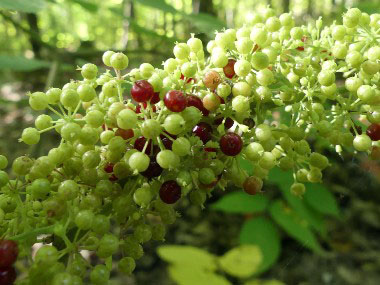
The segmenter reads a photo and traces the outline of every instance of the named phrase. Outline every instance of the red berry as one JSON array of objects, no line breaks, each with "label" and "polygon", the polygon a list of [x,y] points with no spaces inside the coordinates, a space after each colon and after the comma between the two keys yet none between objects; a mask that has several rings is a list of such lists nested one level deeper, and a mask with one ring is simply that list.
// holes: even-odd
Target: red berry
[{"label": "red berry", "polygon": [[[195,84],[196,80],[193,78],[188,78],[186,81],[186,83],[190,83],[192,80]],[[181,74],[180,79],[183,80],[185,79],[183,78],[185,78],[183,74]]]},{"label": "red berry", "polygon": [[217,152],[217,148],[207,147],[206,147],[203,149],[207,152]]},{"label": "red berry", "polygon": [[125,140],[127,140],[133,137],[134,135],[134,133],[132,129],[127,129],[127,130],[119,128],[118,128],[115,133],[116,136],[120,136],[121,137]]},{"label": "red berry", "polygon": [[163,170],[160,166],[156,161],[155,157],[151,157],[149,165],[147,170],[141,173],[143,176],[149,179],[151,179],[160,176]]},{"label": "red berry", "polygon": [[241,138],[238,134],[232,133],[227,133],[221,137],[220,141],[220,145],[221,151],[225,154],[229,156],[235,156],[241,152],[243,146],[243,142]]},{"label": "red berry", "polygon": [[160,100],[160,95],[159,97],[160,93],[159,92],[155,92],[150,100],[151,105],[152,104],[155,104],[159,102]]},{"label": "red berry", "polygon": [[104,171],[107,173],[112,173],[113,171],[114,164],[112,163],[107,163],[104,168]]},{"label": "red berry", "polygon": [[192,131],[194,135],[199,137],[205,145],[209,140],[211,140],[212,127],[208,124],[204,122],[201,122],[195,126]]},{"label": "red berry", "polygon": [[189,95],[187,98],[187,105],[188,107],[192,106],[195,107],[201,111],[204,116],[208,116],[209,112],[203,105],[203,104],[202,100],[198,97],[194,95]]},{"label": "red berry", "polygon": [[162,201],[167,204],[172,204],[176,202],[180,199],[181,195],[181,188],[177,183],[177,182],[173,180],[169,180],[169,181],[164,182],[161,186],[159,193],[159,195]]},{"label": "red berry", "polygon": [[370,137],[372,141],[376,141],[380,140],[380,124],[378,123],[372,123],[367,129],[366,134]]},{"label": "red berry", "polygon": [[203,82],[205,86],[206,87],[212,90],[215,90],[221,81],[221,77],[219,73],[213,70],[210,70],[205,74],[203,78]]},{"label": "red berry", "polygon": [[[138,138],[137,138],[134,144],[134,148],[141,152],[143,151],[145,144],[147,140],[145,137],[141,136]],[[145,151],[145,153],[149,155],[151,154],[152,146],[152,142],[153,141],[149,140],[147,147]]]},{"label": "red berry", "polygon": [[227,65],[224,67],[223,68],[224,73],[226,77],[231,79],[235,74],[234,67],[234,66],[236,62],[234,59],[229,59]]},{"label": "red berry", "polygon": [[132,87],[131,92],[131,94],[133,98],[136,102],[146,102],[150,100],[154,94],[154,90],[153,87],[148,81],[144,80],[138,80],[140,81],[136,81]]},{"label": "red berry", "polygon": [[249,176],[251,177],[246,178],[243,184],[243,188],[246,193],[250,195],[255,195],[261,192],[261,191],[263,184],[262,180],[260,178],[253,176]]},{"label": "red berry", "polygon": [[186,107],[187,103],[187,99],[185,95],[180,91],[174,90],[170,90],[172,91],[167,92],[164,98],[164,101],[165,105],[170,111],[175,112],[179,112],[183,111]]},{"label": "red berry", "polygon": [[16,272],[14,268],[12,267],[6,267],[4,268],[0,268],[0,284],[3,285],[12,285],[16,279]]},{"label": "red berry", "polygon": [[16,242],[11,240],[1,240],[0,243],[0,268],[4,268],[11,267],[14,262],[16,261],[18,254],[18,247]]}]

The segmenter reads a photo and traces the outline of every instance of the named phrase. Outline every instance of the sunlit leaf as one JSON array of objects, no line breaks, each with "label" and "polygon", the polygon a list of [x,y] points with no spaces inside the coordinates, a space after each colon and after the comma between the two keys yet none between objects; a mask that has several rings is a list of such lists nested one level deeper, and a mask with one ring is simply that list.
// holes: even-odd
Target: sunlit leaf
[{"label": "sunlit leaf", "polygon": [[334,216],[336,217],[339,216],[339,209],[336,200],[331,192],[327,189],[321,184],[307,184],[307,190],[304,196],[306,202],[314,209],[319,212],[323,214]]},{"label": "sunlit leaf", "polygon": [[0,55],[0,70],[22,71],[31,71],[50,67],[50,62],[34,59],[30,59],[20,56],[19,56]]},{"label": "sunlit leaf", "polygon": [[41,10],[45,7],[45,3],[46,4],[44,0],[1,0],[0,3],[0,8],[17,11],[31,13],[35,13]]},{"label": "sunlit leaf", "polygon": [[156,38],[165,40],[171,42],[175,42],[177,38],[170,38],[165,35],[158,34],[156,31],[148,29],[138,24],[135,20],[130,17],[125,16],[122,11],[122,10],[119,9],[114,7],[110,7],[109,10],[118,16],[123,18],[124,19],[128,20],[132,30],[136,33],[141,34],[143,34],[150,37],[151,38]]},{"label": "sunlit leaf", "polygon": [[220,199],[211,205],[214,210],[218,210],[229,213],[255,213],[264,211],[266,209],[269,202],[268,198],[265,196],[260,194],[254,195],[249,195],[244,192],[240,190],[238,190],[225,195]]},{"label": "sunlit leaf", "polygon": [[96,4],[89,2],[91,1],[85,0],[68,0],[71,2],[78,4],[83,8],[88,11],[92,13],[94,13],[98,11],[98,6]]},{"label": "sunlit leaf", "polygon": [[157,250],[158,255],[164,260],[170,263],[177,264],[182,264],[183,266],[198,267],[210,270],[216,270],[216,263],[215,265],[216,258],[215,256],[202,249],[190,246],[184,246],[168,245],[166,246],[160,246]]},{"label": "sunlit leaf", "polygon": [[196,14],[190,14],[188,15],[184,14],[185,17],[195,26],[202,32],[203,32],[207,34],[213,34],[216,30],[220,30],[226,26],[226,24],[222,21],[216,17],[209,14],[203,13],[200,13]]},{"label": "sunlit leaf", "polygon": [[[230,285],[231,283],[226,279],[222,276],[210,271],[197,267],[178,265],[171,265],[168,269],[170,277],[179,285]],[[193,263],[196,264],[197,260],[193,260]]]},{"label": "sunlit leaf", "polygon": [[323,251],[315,236],[311,230],[302,222],[302,218],[293,210],[289,208],[280,200],[277,200],[270,205],[270,213],[273,219],[292,237],[301,243],[301,244],[318,253],[322,253]]},{"label": "sunlit leaf", "polygon": [[164,12],[170,13],[174,14],[178,12],[174,7],[168,4],[163,0],[135,0],[136,3],[139,3],[145,6],[146,6],[163,11]]},{"label": "sunlit leaf", "polygon": [[262,260],[262,254],[259,247],[254,245],[242,245],[232,249],[219,258],[219,262],[221,267],[224,271],[230,275],[241,278],[246,278],[250,276],[255,273],[258,269]]},{"label": "sunlit leaf", "polygon": [[240,232],[239,240],[241,244],[253,244],[258,245],[262,253],[263,259],[258,269],[257,268],[257,273],[262,272],[270,268],[277,260],[280,254],[281,248],[281,242],[278,231],[276,227],[271,220],[263,217],[256,217],[245,222]]}]

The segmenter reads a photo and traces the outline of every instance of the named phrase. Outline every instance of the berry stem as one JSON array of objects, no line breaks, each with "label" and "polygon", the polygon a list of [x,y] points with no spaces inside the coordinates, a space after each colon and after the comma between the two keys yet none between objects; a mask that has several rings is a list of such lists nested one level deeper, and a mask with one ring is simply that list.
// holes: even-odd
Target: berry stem
[{"label": "berry stem", "polygon": [[61,114],[52,107],[51,107],[49,104],[47,108],[57,115],[61,118],[64,119],[64,116],[61,115],[63,114]]},{"label": "berry stem", "polygon": [[43,234],[52,234],[54,230],[55,225],[51,225],[49,226],[43,227],[32,230],[9,238],[9,239],[13,240],[18,241],[31,237],[37,236]]}]

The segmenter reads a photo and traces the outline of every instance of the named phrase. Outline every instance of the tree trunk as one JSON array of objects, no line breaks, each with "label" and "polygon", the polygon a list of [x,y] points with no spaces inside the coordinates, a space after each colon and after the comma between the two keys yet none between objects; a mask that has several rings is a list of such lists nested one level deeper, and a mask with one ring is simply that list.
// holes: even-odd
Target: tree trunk
[{"label": "tree trunk", "polygon": [[123,28],[123,35],[121,41],[122,41],[121,44],[123,50],[126,49],[128,43],[130,30],[130,21],[134,19],[134,6],[133,1],[128,0],[124,0],[123,3],[123,14],[125,18],[124,19],[122,24]]},{"label": "tree trunk", "polygon": [[200,13],[205,13],[210,14],[216,16],[216,12],[214,8],[213,1],[214,0],[194,0],[192,1],[193,13],[197,14]]},{"label": "tree trunk", "polygon": [[283,0],[283,11],[284,13],[288,13],[290,10],[290,0]]},{"label": "tree trunk", "polygon": [[40,46],[41,41],[40,36],[40,31],[38,25],[38,19],[36,14],[35,14],[30,13],[26,14],[27,21],[31,32],[29,35],[30,41],[32,48],[35,57],[40,58],[41,56],[41,44]]}]

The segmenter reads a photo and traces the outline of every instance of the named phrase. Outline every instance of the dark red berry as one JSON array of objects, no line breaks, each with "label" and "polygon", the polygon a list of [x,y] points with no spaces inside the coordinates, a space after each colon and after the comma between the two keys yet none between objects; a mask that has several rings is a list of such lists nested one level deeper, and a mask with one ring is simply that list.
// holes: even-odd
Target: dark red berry
[{"label": "dark red berry", "polygon": [[167,136],[161,135],[160,136],[161,140],[164,145],[166,149],[171,150],[172,148],[173,141],[166,137]]},{"label": "dark red berry", "polygon": [[159,195],[162,201],[167,204],[172,204],[178,201],[181,197],[181,188],[176,181],[172,180],[171,180],[164,182],[161,186],[159,193]]},{"label": "dark red berry", "polygon": [[227,133],[221,137],[220,142],[220,148],[223,153],[229,156],[235,156],[241,152],[243,146],[243,142],[241,138],[238,134],[232,133]]},{"label": "dark red berry", "polygon": [[186,107],[187,103],[187,99],[185,95],[180,91],[174,90],[170,90],[172,91],[167,92],[164,98],[164,101],[165,105],[170,111],[175,112],[179,112],[183,111]]},{"label": "dark red berry", "polygon": [[234,67],[234,66],[236,62],[237,61],[233,59],[229,59],[227,65],[224,67],[223,68],[224,73],[226,77],[231,79],[235,74]]},{"label": "dark red berry", "polygon": [[6,268],[11,267],[16,260],[18,255],[18,247],[16,242],[11,240],[1,240],[0,243],[0,268]]},{"label": "dark red berry", "polygon": [[207,152],[217,152],[217,148],[207,147],[206,147],[203,149]]},{"label": "dark red berry", "polygon": [[253,128],[255,125],[255,121],[253,119],[249,118],[245,118],[243,121],[243,124],[251,128]]},{"label": "dark red berry", "polygon": [[192,131],[194,135],[199,137],[205,145],[209,140],[211,140],[212,127],[208,124],[204,122],[201,122],[195,126]]},{"label": "dark red berry", "polygon": [[113,171],[114,164],[112,163],[107,163],[104,168],[104,171],[107,173],[112,173]]},{"label": "dark red berry", "polygon": [[140,81],[136,81],[132,87],[131,92],[131,94],[133,98],[136,102],[146,102],[150,100],[154,94],[154,90],[153,87],[148,81],[144,80],[138,80]]},{"label": "dark red berry", "polygon": [[380,140],[380,124],[378,123],[372,123],[367,129],[366,134],[370,137],[372,141],[376,141]]},{"label": "dark red berry", "polygon": [[[356,132],[360,135],[362,134],[362,130],[361,126],[355,125]],[[356,134],[354,129],[351,125],[350,129],[351,135],[352,133],[355,137]]]},{"label": "dark red berry", "polygon": [[156,161],[155,157],[151,157],[149,165],[147,170],[141,173],[144,176],[149,179],[151,179],[160,176],[163,171],[163,170],[160,166]]},{"label": "dark red berry", "polygon": [[202,100],[198,97],[194,95],[189,95],[187,98],[187,105],[188,107],[192,106],[195,107],[201,111],[204,116],[208,116],[209,112],[203,105],[203,104]]},{"label": "dark red berry", "polygon": [[16,279],[16,272],[14,268],[12,267],[6,267],[4,268],[0,268],[0,284],[3,285],[12,285]]},{"label": "dark red berry", "polygon": [[134,135],[134,133],[132,129],[127,129],[127,130],[119,128],[118,128],[115,133],[116,136],[120,136],[121,137],[125,140],[127,140],[133,137]]},{"label": "dark red berry", "polygon": [[118,179],[113,173],[109,178],[110,181],[113,182],[118,180]]},{"label": "dark red berry", "polygon": [[155,92],[150,100],[151,105],[152,104],[155,104],[159,102],[160,100],[160,95],[159,97],[160,93],[159,92]]},{"label": "dark red berry", "polygon": [[[226,129],[230,129],[233,126],[234,122],[231,118],[227,117],[225,120],[224,125]],[[223,121],[224,118],[222,117],[220,118],[218,118],[214,120],[214,124],[216,125],[220,125]]]},{"label": "dark red berry", "polygon": [[[141,136],[138,138],[137,138],[134,144],[134,148],[141,152],[143,151],[145,144],[147,140],[145,137]],[[150,139],[149,141],[145,151],[146,154],[150,155],[152,150],[152,142]]]}]

